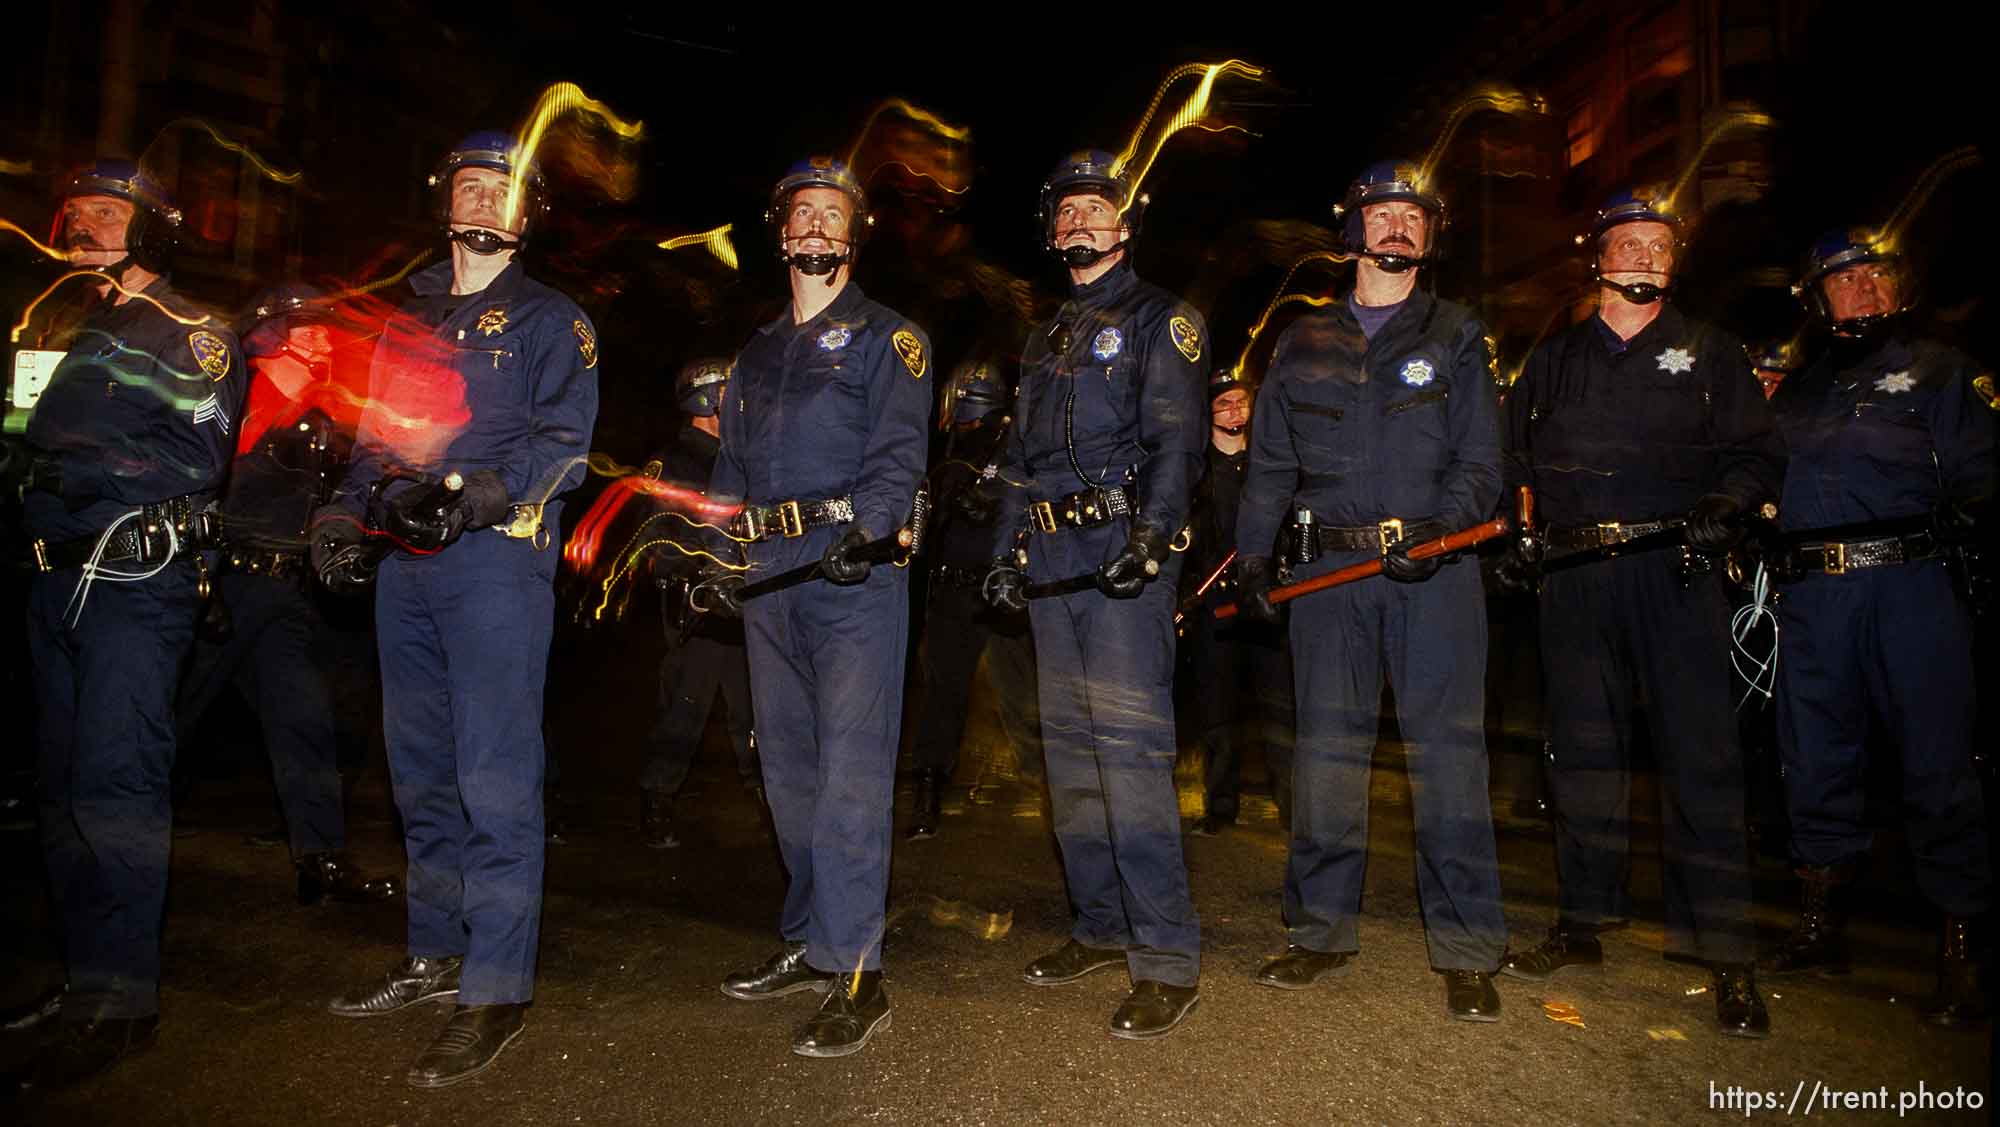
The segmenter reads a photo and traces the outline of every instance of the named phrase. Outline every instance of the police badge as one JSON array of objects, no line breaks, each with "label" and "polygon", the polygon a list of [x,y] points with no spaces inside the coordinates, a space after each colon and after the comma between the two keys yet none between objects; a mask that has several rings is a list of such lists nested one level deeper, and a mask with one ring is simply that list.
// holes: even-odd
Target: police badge
[{"label": "police badge", "polygon": [[594,368],[598,358],[597,343],[589,326],[581,318],[573,321],[573,331],[577,339],[579,351],[586,369]]},{"label": "police badge", "polygon": [[1188,318],[1181,316],[1174,316],[1169,323],[1170,338],[1179,352],[1191,363],[1199,361],[1201,354],[1200,332]]},{"label": "police badge", "polygon": [[1122,351],[1122,335],[1116,327],[1107,327],[1100,331],[1093,340],[1092,354],[1101,361],[1110,361]]},{"label": "police badge", "polygon": [[923,345],[920,339],[912,332],[906,329],[897,331],[892,337],[892,345],[913,377],[921,379],[927,369]]},{"label": "police badge", "polygon": [[488,309],[479,316],[475,328],[484,335],[491,336],[499,333],[505,329],[509,322],[504,307],[497,306]]},{"label": "police badge", "polygon": [[852,335],[850,330],[843,326],[837,326],[823,331],[816,340],[819,348],[825,351],[836,351],[843,348],[851,341]]},{"label": "police badge", "polygon": [[1403,365],[1400,372],[1400,377],[1405,384],[1412,387],[1423,387],[1435,378],[1435,368],[1428,360],[1421,358],[1413,358]]},{"label": "police badge", "polygon": [[224,378],[230,372],[231,360],[229,348],[219,336],[206,330],[199,330],[190,334],[188,340],[191,352],[199,367],[214,381]]}]

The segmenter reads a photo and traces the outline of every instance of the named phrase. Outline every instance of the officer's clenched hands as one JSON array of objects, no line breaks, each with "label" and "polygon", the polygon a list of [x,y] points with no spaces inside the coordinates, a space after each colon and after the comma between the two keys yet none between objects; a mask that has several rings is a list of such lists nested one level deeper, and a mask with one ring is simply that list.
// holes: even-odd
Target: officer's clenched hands
[{"label": "officer's clenched hands", "polygon": [[1137,596],[1145,585],[1159,574],[1160,562],[1166,558],[1169,549],[1166,536],[1151,525],[1139,523],[1134,526],[1126,544],[1115,557],[1097,570],[1097,585],[1101,592],[1113,598],[1132,598]]},{"label": "officer's clenched hands", "polygon": [[1684,535],[1689,546],[1706,551],[1723,551],[1734,545],[1743,536],[1742,503],[1731,495],[1711,492],[1696,502],[1686,521]]},{"label": "officer's clenched hands", "polygon": [[1421,559],[1412,559],[1408,553],[1408,544],[1388,552],[1382,559],[1383,574],[1396,582],[1413,583],[1428,580],[1437,572],[1444,562],[1442,555]]},{"label": "officer's clenched hands", "polygon": [[309,524],[309,562],[315,573],[331,586],[336,581],[328,568],[343,549],[359,544],[366,539],[366,533],[354,512],[342,505],[324,505],[315,510]]},{"label": "officer's clenched hands", "polygon": [[464,529],[476,529],[490,527],[501,522],[506,516],[511,504],[507,489],[498,471],[489,469],[474,472],[465,476],[460,500],[465,510]]},{"label": "officer's clenched hands", "polygon": [[1234,577],[1238,590],[1238,611],[1245,617],[1270,624],[1280,622],[1280,613],[1269,597],[1274,584],[1273,560],[1270,556],[1250,555],[1239,556],[1234,566]]},{"label": "officer's clenched hands", "polygon": [[1539,560],[1535,542],[1526,537],[1516,536],[1509,538],[1495,568],[1494,577],[1502,590],[1511,594],[1527,593],[1534,589],[1538,570]]},{"label": "officer's clenched hands", "polygon": [[869,542],[865,531],[857,527],[851,527],[838,539],[829,545],[820,562],[820,572],[829,582],[844,586],[858,584],[866,580],[872,569],[867,560],[854,557],[855,550]]},{"label": "officer's clenched hands", "polygon": [[995,560],[982,584],[982,594],[988,604],[1000,610],[1012,613],[1024,612],[1027,608],[1026,587],[1026,577],[1010,558],[1004,556]]}]

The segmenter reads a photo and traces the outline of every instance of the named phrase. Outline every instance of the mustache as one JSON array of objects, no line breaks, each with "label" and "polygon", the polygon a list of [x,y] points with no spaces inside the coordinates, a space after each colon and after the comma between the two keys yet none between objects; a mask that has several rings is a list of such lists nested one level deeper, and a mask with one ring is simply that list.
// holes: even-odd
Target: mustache
[{"label": "mustache", "polygon": [[1399,234],[1392,234],[1383,238],[1380,246],[1400,245],[1414,250],[1414,241],[1409,237]]}]

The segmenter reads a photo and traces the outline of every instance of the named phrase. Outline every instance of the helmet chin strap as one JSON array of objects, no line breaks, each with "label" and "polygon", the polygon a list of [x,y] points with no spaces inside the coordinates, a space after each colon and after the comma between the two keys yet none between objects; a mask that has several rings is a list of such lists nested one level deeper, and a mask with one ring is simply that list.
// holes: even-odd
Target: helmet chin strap
[{"label": "helmet chin strap", "polygon": [[[1110,249],[1098,249],[1094,243],[1075,244],[1057,247],[1052,239],[1048,248],[1060,258],[1069,269],[1086,269],[1095,265],[1104,259],[1126,248],[1130,237],[1116,241]],[[1065,237],[1081,232],[1094,234],[1103,230],[1114,233],[1127,229],[1123,224],[1118,226],[1093,228],[1079,227],[1064,233]]]},{"label": "helmet chin strap", "polygon": [[1891,311],[1829,321],[1830,330],[1837,335],[1865,341],[1884,331],[1904,310],[1900,308]]},{"label": "helmet chin strap", "polygon": [[1383,252],[1364,250],[1355,253],[1355,257],[1371,260],[1383,273],[1398,274],[1429,264],[1429,256],[1415,256],[1392,252]]},{"label": "helmet chin strap", "polygon": [[1245,432],[1247,425],[1225,426],[1217,424],[1212,424],[1213,429],[1231,436],[1238,436]]},{"label": "helmet chin strap", "polygon": [[825,276],[825,284],[830,287],[835,284],[837,268],[854,260],[853,245],[850,241],[837,239],[822,234],[817,236],[807,235],[798,238],[818,237],[828,242],[839,244],[845,248],[837,252],[806,253],[802,252],[785,253],[781,240],[779,256],[780,261],[801,274],[810,277]]},{"label": "helmet chin strap", "polygon": [[1630,303],[1640,305],[1650,304],[1661,300],[1669,295],[1674,287],[1671,276],[1664,285],[1650,282],[1620,282],[1610,279],[1599,272],[1597,266],[1593,263],[1592,272],[1598,285],[1615,290]]},{"label": "helmet chin strap", "polygon": [[518,237],[510,239],[496,232],[482,228],[467,228],[462,230],[447,230],[446,241],[462,245],[472,253],[484,256],[494,255],[503,251],[518,250],[524,245],[524,240]]}]

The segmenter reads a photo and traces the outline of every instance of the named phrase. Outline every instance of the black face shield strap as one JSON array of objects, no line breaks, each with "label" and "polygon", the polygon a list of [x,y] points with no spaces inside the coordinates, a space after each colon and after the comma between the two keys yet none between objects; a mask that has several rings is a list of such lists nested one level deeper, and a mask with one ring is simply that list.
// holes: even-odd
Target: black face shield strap
[{"label": "black face shield strap", "polygon": [[447,232],[447,241],[461,245],[474,254],[488,256],[509,250],[518,250],[525,244],[521,238],[510,239],[496,232],[482,228],[466,228],[468,229]]}]

